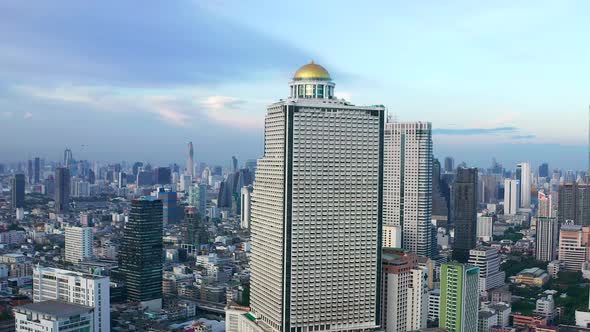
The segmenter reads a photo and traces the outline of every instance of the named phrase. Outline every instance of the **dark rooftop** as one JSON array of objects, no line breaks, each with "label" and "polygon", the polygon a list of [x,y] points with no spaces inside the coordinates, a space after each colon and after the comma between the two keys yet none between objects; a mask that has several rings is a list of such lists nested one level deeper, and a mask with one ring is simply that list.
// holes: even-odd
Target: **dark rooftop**
[{"label": "dark rooftop", "polygon": [[28,304],[17,307],[17,310],[25,310],[54,316],[59,317],[68,317],[73,316],[79,314],[87,313],[94,308],[81,305],[70,303],[62,302],[54,300],[46,301]]}]

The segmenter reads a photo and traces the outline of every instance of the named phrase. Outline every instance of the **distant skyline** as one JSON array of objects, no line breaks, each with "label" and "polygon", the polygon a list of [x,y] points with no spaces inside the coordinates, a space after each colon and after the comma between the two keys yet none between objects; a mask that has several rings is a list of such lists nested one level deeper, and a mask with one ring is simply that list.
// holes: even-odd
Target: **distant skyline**
[{"label": "distant skyline", "polygon": [[517,162],[530,161],[534,168],[546,160],[552,168],[587,170],[590,45],[585,42],[590,25],[585,15],[590,9],[588,1],[501,1],[490,3],[451,1],[446,3],[389,1],[340,5],[336,3],[307,1],[292,3],[261,1],[256,5],[241,1],[116,2],[112,0],[89,3],[72,1],[34,2],[8,0],[0,3],[0,64],[0,162],[17,161],[39,156],[58,161],[66,147],[72,148],[75,158],[103,160],[146,160],[156,165],[186,162],[186,142],[194,141],[196,162],[207,161],[225,166],[233,154],[243,161],[261,157],[264,113],[268,104],[287,97],[289,80],[297,68],[313,59],[327,68],[335,81],[337,95],[357,104],[385,104],[391,116],[401,121],[432,121],[435,157],[451,156],[476,167],[488,167],[493,156],[507,168],[514,168]]}]

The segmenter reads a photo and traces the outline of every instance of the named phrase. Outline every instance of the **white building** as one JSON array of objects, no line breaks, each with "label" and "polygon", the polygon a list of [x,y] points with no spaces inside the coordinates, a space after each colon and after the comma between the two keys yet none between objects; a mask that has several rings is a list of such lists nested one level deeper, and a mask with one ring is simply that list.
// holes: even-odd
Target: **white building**
[{"label": "white building", "polygon": [[36,303],[51,300],[55,300],[82,305],[94,308],[93,331],[100,332],[110,332],[110,282],[109,277],[94,275],[48,267],[42,267],[36,266],[33,272],[33,301]]},{"label": "white building", "polygon": [[558,228],[559,226],[557,218],[547,217],[536,217],[536,259],[540,261],[549,262],[556,259],[556,250],[558,246],[558,239],[559,233]]},{"label": "white building", "polygon": [[428,321],[438,321],[439,317],[440,309],[440,289],[435,289],[430,292],[429,291],[428,300]]},{"label": "white building", "polygon": [[251,201],[253,186],[249,185],[242,188],[241,193],[240,227],[243,229],[249,229],[251,222]]},{"label": "white building", "polygon": [[76,264],[93,257],[93,235],[91,227],[65,227],[65,261]]},{"label": "white building", "polygon": [[538,217],[554,217],[553,208],[552,197],[551,195],[547,195],[543,192],[539,190],[538,197]]},{"label": "white building", "polygon": [[555,313],[555,303],[552,295],[546,295],[548,296],[537,299],[536,303],[536,307],[534,311],[534,314],[545,318],[549,321],[552,321],[554,317]]},{"label": "white building", "polygon": [[[423,256],[431,257],[435,246],[432,242],[431,214],[432,206],[432,133],[431,124],[427,122],[419,122],[405,123],[394,122],[386,124],[384,142],[383,203],[383,226],[402,226],[402,247]],[[389,240],[383,237],[384,242]]]},{"label": "white building", "polygon": [[505,285],[505,272],[500,270],[500,255],[498,249],[489,247],[480,247],[482,248],[471,249],[470,251],[469,264],[479,267],[479,271],[480,275],[479,280],[479,290],[482,292]]},{"label": "white building", "polygon": [[478,216],[477,219],[477,238],[482,241],[485,242],[491,242],[493,238],[493,218],[490,216]]},{"label": "white building", "polygon": [[383,231],[382,235],[383,239],[383,248],[402,248],[402,235],[401,226],[393,225],[383,225]]},{"label": "white building", "polygon": [[258,161],[252,198],[251,253],[251,309],[257,323],[272,331],[368,330],[378,327],[378,305],[380,241],[382,145],[385,109],[381,106],[359,107],[334,97],[334,85],[327,71],[317,64],[311,63],[300,68],[290,84],[290,98],[270,105],[265,120],[264,157]]},{"label": "white building", "polygon": [[497,317],[497,322],[494,324],[497,326],[505,327],[510,325],[511,306],[510,305],[505,303],[500,302],[498,303],[492,304],[488,306],[488,309],[492,310],[496,313]]},{"label": "white building", "polygon": [[504,184],[504,215],[515,215],[520,207],[520,182],[517,180],[505,179]]},{"label": "white building", "polygon": [[497,321],[497,315],[494,311],[484,310],[483,311],[479,311],[478,316],[478,325],[477,332],[489,332],[491,327],[495,325]]},{"label": "white building", "polygon": [[93,331],[94,321],[94,308],[81,305],[50,300],[42,302],[28,304],[14,308],[15,328],[15,332],[47,332],[51,331],[68,332]]},{"label": "white building", "polygon": [[532,179],[531,168],[529,163],[524,162],[517,165],[516,174],[516,179],[520,181],[520,207],[525,208],[530,208],[531,204],[531,199]]},{"label": "white building", "polygon": [[587,259],[587,251],[586,244],[588,240],[590,229],[589,227],[583,227],[580,225],[562,224],[559,233],[559,243],[558,256],[559,261],[563,263],[564,270],[574,272],[582,270],[582,266]]}]

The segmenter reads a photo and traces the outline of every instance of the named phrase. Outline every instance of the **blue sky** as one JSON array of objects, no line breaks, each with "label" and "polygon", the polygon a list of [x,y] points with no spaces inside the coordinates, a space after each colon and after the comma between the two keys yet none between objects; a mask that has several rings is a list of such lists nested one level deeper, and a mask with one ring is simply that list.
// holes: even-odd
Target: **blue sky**
[{"label": "blue sky", "polygon": [[258,157],[262,154],[263,120],[266,105],[287,95],[289,79],[297,68],[312,59],[326,67],[332,74],[338,95],[357,104],[385,104],[390,115],[401,121],[431,121],[435,130],[434,140],[436,156],[451,155],[474,166],[487,166],[494,156],[507,167],[519,161],[549,161],[551,166],[572,169],[586,168],[588,127],[587,108],[590,101],[590,47],[588,41],[590,1],[497,1],[493,2],[451,1],[316,2],[238,1],[40,1],[7,0],[0,2],[0,138],[0,160],[20,160],[36,155],[57,160],[66,146],[72,147],[75,157],[105,160],[146,160],[158,164],[184,161],[186,141],[194,141],[196,159],[227,164],[231,154],[243,160]]}]

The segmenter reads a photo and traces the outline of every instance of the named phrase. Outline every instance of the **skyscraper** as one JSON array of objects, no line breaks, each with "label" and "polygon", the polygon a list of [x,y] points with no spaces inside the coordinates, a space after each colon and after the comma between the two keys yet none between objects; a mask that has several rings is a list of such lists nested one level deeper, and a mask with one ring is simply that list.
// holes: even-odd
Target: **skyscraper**
[{"label": "skyscraper", "polygon": [[91,227],[65,227],[65,261],[76,264],[93,257],[93,235]]},{"label": "skyscraper", "polygon": [[186,168],[186,174],[194,178],[194,153],[193,144],[194,143],[190,142],[188,144],[188,156]]},{"label": "skyscraper", "polygon": [[478,278],[479,280],[479,268],[465,264],[451,263],[441,265],[441,281],[440,312],[439,327],[450,332],[470,332],[477,331],[478,321],[479,293]]},{"label": "skyscraper", "polygon": [[177,193],[173,191],[166,191],[161,187],[157,193],[157,198],[162,201],[163,207],[163,224],[165,225],[174,224],[178,222],[180,217],[179,216],[180,212],[178,209],[178,200]]},{"label": "skyscraper", "polygon": [[558,197],[558,213],[557,213],[560,224],[567,222],[574,223],[579,225],[590,226],[590,183],[580,183],[573,182],[569,183],[560,183]]},{"label": "skyscraper", "polygon": [[29,185],[33,184],[34,174],[33,168],[33,164],[32,160],[28,160],[27,163],[27,173],[28,183]]},{"label": "skyscraper", "polygon": [[451,157],[445,157],[444,162],[444,172],[447,173],[453,173],[454,171],[454,159]]},{"label": "skyscraper", "polygon": [[521,197],[520,192],[520,180],[505,179],[504,184],[504,215],[515,215],[520,207],[520,201]]},{"label": "skyscraper", "polygon": [[34,173],[34,178],[33,180],[35,184],[41,183],[40,182],[40,159],[41,158],[38,157],[34,158],[34,167],[33,165]]},{"label": "skyscraper", "polygon": [[580,225],[568,224],[560,225],[559,236],[559,242],[558,255],[559,259],[564,265],[564,269],[568,271],[579,272],[581,271],[583,264],[588,260],[588,251],[590,244],[590,227],[583,227]]},{"label": "skyscraper", "polygon": [[432,193],[432,220],[443,221],[446,223],[445,224],[449,221],[449,212],[450,194],[448,186],[441,178],[441,167],[440,163],[437,159],[433,159]]},{"label": "skyscraper", "polygon": [[386,332],[411,331],[418,330],[426,327],[428,312],[428,292],[427,281],[425,277],[425,271],[418,267],[418,260],[416,254],[406,251],[398,249],[384,248],[382,258],[382,281],[381,310],[382,314],[381,329]]},{"label": "skyscraper", "polygon": [[536,259],[539,261],[549,262],[556,259],[556,251],[558,244],[558,222],[556,218],[546,217],[536,217]]},{"label": "skyscraper", "polygon": [[232,156],[231,167],[231,172],[235,173],[236,172],[238,171],[238,159],[234,156]]},{"label": "skyscraper", "polygon": [[69,169],[60,167],[55,169],[55,212],[58,214],[63,214],[69,212],[70,186],[70,174]]},{"label": "skyscraper", "polygon": [[241,198],[240,221],[240,227],[244,229],[249,229],[251,224],[251,198],[253,189],[252,185],[248,185],[241,188]]},{"label": "skyscraper", "polygon": [[470,250],[469,264],[479,268],[479,291],[487,291],[504,285],[506,275],[505,272],[500,270],[500,265],[501,257],[498,249],[489,247],[482,247]]},{"label": "skyscraper", "polygon": [[171,182],[171,169],[168,167],[158,167],[154,169],[155,183],[160,185],[164,185],[172,183]]},{"label": "skyscraper", "polygon": [[542,191],[538,191],[538,211],[537,215],[540,217],[552,217],[553,215],[552,198],[551,194],[547,195]]},{"label": "skyscraper", "polygon": [[517,165],[516,175],[516,179],[520,181],[520,194],[521,192],[520,206],[524,208],[530,208],[531,204],[531,169],[529,163],[524,162]]},{"label": "skyscraper", "polygon": [[457,175],[453,187],[453,195],[455,238],[454,238],[452,258],[462,263],[467,263],[469,256],[469,251],[476,246],[477,229],[476,225],[477,219],[477,189],[478,173],[477,168],[457,168]]},{"label": "skyscraper", "polygon": [[11,203],[12,209],[24,208],[25,204],[25,178],[24,174],[15,174],[11,180]]},{"label": "skyscraper", "polygon": [[547,163],[542,163],[539,167],[538,172],[538,176],[542,178],[546,178],[549,177],[549,167]]},{"label": "skyscraper", "polygon": [[68,148],[66,148],[64,152],[63,166],[66,168],[69,168],[73,162],[73,160],[72,151]]},{"label": "skyscraper", "polygon": [[121,273],[125,282],[128,300],[141,302],[145,306],[152,310],[162,309],[162,238],[163,234],[162,213],[163,209],[162,202],[153,197],[144,197],[139,199],[133,200],[128,220],[125,224],[119,257]]},{"label": "skyscraper", "polygon": [[[433,244],[431,240],[432,186],[432,147],[431,124],[425,122],[403,123],[392,122],[385,125],[384,141],[383,226],[402,226],[402,247],[423,256],[431,256]],[[392,242],[384,238],[383,241]]]},{"label": "skyscraper", "polygon": [[383,106],[359,107],[334,97],[334,84],[325,68],[311,62],[297,71],[290,85],[290,98],[269,106],[265,121],[264,157],[259,160],[252,199],[251,309],[257,323],[269,330],[286,332],[327,330],[336,331],[373,329],[380,324],[380,295],[382,173],[384,113]]}]

